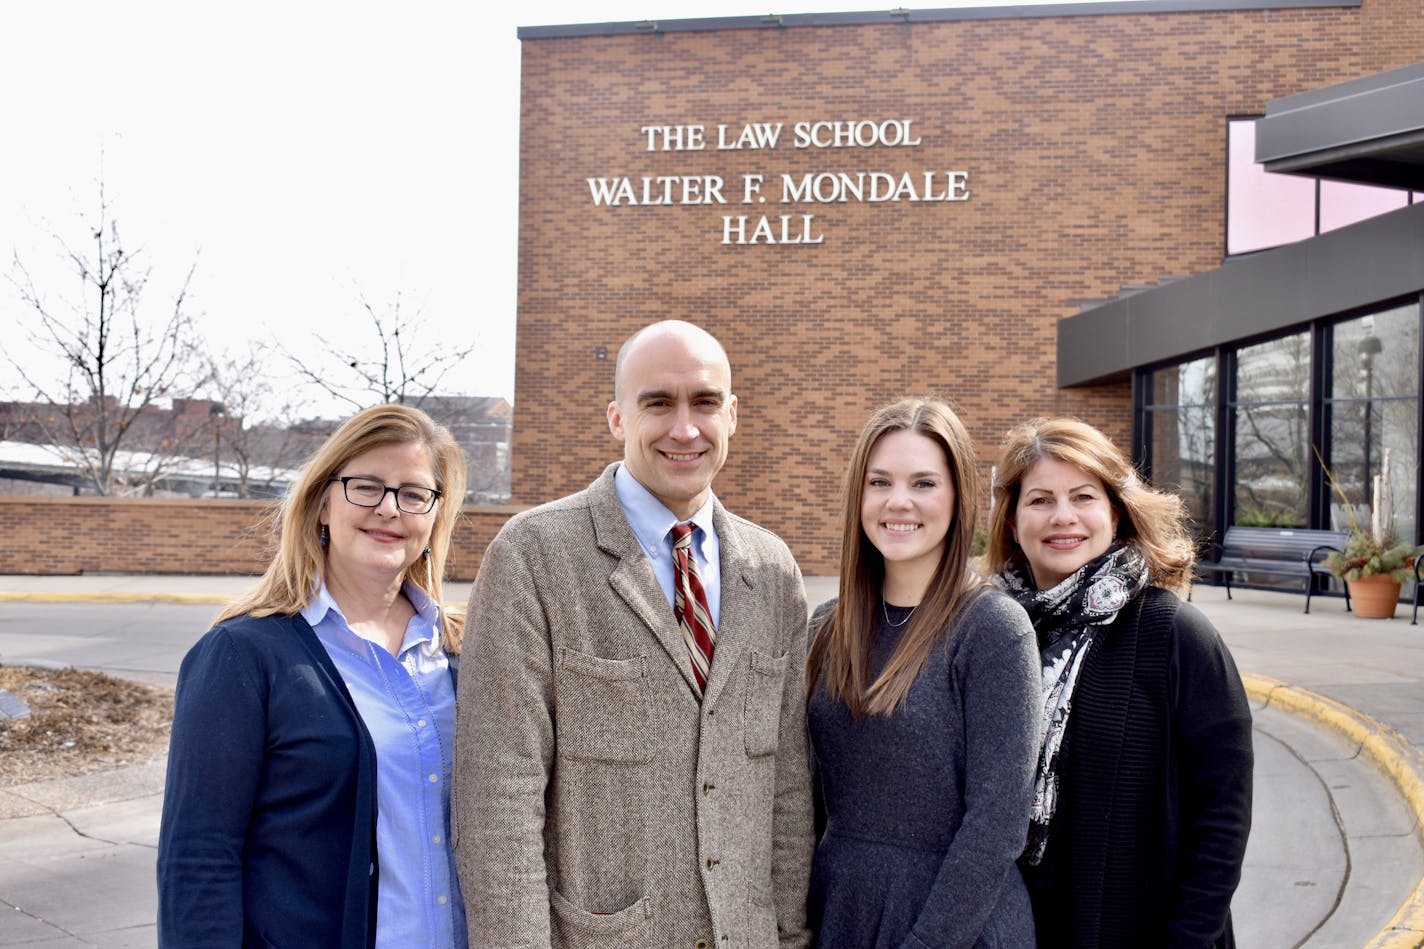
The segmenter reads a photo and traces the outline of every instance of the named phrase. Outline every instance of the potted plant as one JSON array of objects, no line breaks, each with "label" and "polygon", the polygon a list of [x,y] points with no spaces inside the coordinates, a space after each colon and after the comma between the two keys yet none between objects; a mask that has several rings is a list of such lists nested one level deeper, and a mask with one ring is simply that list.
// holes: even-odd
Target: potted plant
[{"label": "potted plant", "polygon": [[1323,562],[1332,573],[1346,583],[1356,615],[1362,618],[1392,618],[1396,609],[1402,584],[1415,581],[1415,563],[1424,548],[1399,542],[1393,531],[1392,503],[1387,476],[1389,469],[1389,453],[1386,449],[1381,473],[1373,475],[1369,530],[1362,528],[1352,505],[1328,468],[1324,470],[1327,479],[1344,504],[1350,520],[1350,530],[1344,550],[1330,552]]},{"label": "potted plant", "polygon": [[1421,550],[1399,542],[1387,534],[1378,537],[1367,531],[1352,528],[1343,552],[1330,552],[1324,561],[1328,569],[1347,584],[1355,613],[1362,618],[1393,618],[1402,583],[1414,581],[1414,563]]}]

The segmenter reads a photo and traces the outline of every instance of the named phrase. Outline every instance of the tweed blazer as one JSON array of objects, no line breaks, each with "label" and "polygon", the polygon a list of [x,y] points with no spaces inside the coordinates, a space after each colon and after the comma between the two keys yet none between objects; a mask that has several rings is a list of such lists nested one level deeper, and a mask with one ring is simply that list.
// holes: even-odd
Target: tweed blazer
[{"label": "tweed blazer", "polygon": [[805,603],[799,569],[779,538],[715,505],[721,564],[720,623],[705,696],[698,701],[687,650],[672,610],[621,508],[614,487],[614,464],[587,490],[514,516],[488,547],[472,591],[459,686],[453,809],[454,841],[472,947],[667,947],[746,949],[806,946],[805,904],[813,839],[804,707]]}]

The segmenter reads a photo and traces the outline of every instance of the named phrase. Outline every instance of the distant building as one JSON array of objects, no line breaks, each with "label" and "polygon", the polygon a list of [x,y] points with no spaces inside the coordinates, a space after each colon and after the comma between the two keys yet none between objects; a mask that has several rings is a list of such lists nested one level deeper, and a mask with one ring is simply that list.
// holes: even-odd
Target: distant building
[{"label": "distant building", "polygon": [[[301,466],[341,423],[339,419],[311,418],[283,426],[266,423],[247,425],[241,417],[228,416],[222,403],[201,399],[173,399],[170,407],[148,406],[133,422],[131,433],[113,461],[119,484],[133,486],[119,493],[205,497],[282,497]],[[93,494],[93,484],[85,473],[84,452],[91,450],[64,438],[70,426],[62,407],[33,402],[0,402],[0,494]],[[466,454],[470,472],[466,503],[506,503],[510,495],[510,450],[513,407],[499,397],[430,396],[420,406],[450,430]]]},{"label": "distant building", "polygon": [[504,398],[476,396],[427,396],[418,405],[436,420],[447,427],[465,452],[469,469],[469,487],[466,499],[472,503],[503,504],[510,500],[511,449],[513,422],[513,407]]}]

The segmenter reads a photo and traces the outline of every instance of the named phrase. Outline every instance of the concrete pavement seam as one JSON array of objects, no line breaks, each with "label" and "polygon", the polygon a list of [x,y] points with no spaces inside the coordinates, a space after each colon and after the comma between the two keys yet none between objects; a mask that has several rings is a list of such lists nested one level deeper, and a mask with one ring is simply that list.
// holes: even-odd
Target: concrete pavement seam
[{"label": "concrete pavement seam", "polygon": [[[1242,677],[1248,695],[1254,700],[1327,727],[1359,745],[1362,753],[1395,787],[1414,819],[1416,832],[1424,842],[1424,760],[1413,746],[1387,725],[1332,698],[1265,676],[1243,673]],[[1420,879],[1387,926],[1367,943],[1365,949],[1415,949],[1424,943],[1424,879]]]}]

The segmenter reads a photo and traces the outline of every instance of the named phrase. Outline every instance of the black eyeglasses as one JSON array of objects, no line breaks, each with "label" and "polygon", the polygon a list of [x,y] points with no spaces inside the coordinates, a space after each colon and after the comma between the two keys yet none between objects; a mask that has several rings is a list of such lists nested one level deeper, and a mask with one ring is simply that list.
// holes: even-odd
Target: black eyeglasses
[{"label": "black eyeglasses", "polygon": [[327,483],[341,483],[346,501],[359,506],[369,508],[379,507],[388,493],[394,495],[397,508],[402,512],[415,515],[425,514],[431,511],[443,492],[437,489],[414,485],[387,486],[380,480],[359,476],[331,477]]}]

